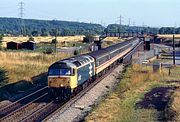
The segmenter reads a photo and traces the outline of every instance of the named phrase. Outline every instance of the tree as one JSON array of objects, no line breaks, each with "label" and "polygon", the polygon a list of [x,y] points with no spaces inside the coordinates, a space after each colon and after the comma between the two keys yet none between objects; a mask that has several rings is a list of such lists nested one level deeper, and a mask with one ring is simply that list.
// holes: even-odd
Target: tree
[{"label": "tree", "polygon": [[7,71],[6,71],[2,68],[0,66],[0,86],[2,86],[6,84],[8,79],[7,75]]},{"label": "tree", "polygon": [[[83,23],[76,22],[58,21],[41,20],[37,20],[28,19],[24,20],[25,23],[26,35],[38,36],[39,35],[45,36],[49,35],[49,34],[53,36],[54,34],[53,29],[56,28],[57,28],[59,32],[58,33],[57,35],[61,34],[60,33],[60,32],[64,35],[71,35],[84,34],[89,31],[94,33],[95,34],[99,34],[103,32],[104,28],[104,27],[99,24],[95,24]],[[4,34],[8,34],[15,35],[17,36],[21,34],[21,27],[20,29],[21,22],[19,18],[0,18],[0,33]]]},{"label": "tree", "polygon": [[3,39],[3,35],[1,33],[0,38],[0,43]]},{"label": "tree", "polygon": [[33,37],[31,35],[28,40],[29,41],[35,41]]},{"label": "tree", "polygon": [[72,33],[70,29],[66,28],[64,30],[63,28],[61,35],[64,36],[72,35]]},{"label": "tree", "polygon": [[75,50],[74,53],[74,55],[79,55],[79,51],[77,50]]},{"label": "tree", "polygon": [[32,31],[31,34],[33,36],[38,36],[38,31]]},{"label": "tree", "polygon": [[48,36],[49,34],[49,33],[46,28],[42,28],[41,31],[41,36]]},{"label": "tree", "polygon": [[51,37],[52,36],[56,36],[60,35],[60,33],[58,29],[52,29],[50,32]]},{"label": "tree", "polygon": [[0,51],[2,49],[2,45],[3,35],[1,33],[0,38]]},{"label": "tree", "polygon": [[58,43],[57,39],[52,39],[52,43],[51,41],[52,44],[57,44]]},{"label": "tree", "polygon": [[83,42],[89,43],[90,41],[90,43],[94,41],[94,36],[96,36],[92,34],[88,34],[84,37]]}]

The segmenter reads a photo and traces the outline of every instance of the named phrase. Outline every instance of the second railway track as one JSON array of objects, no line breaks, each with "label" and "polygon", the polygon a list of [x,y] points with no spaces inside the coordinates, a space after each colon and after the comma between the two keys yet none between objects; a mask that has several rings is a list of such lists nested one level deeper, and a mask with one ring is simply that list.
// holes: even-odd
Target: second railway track
[{"label": "second railway track", "polygon": [[34,112],[40,109],[48,104],[51,100],[49,98],[48,93],[46,93],[44,94],[39,97],[35,99],[29,103],[23,106],[7,115],[0,119],[0,121],[7,122],[12,121],[16,122],[20,121],[24,118],[28,116]]},{"label": "second railway track", "polygon": [[47,93],[48,87],[44,87],[40,89],[35,92],[28,95],[10,104],[0,109],[0,118],[3,118],[5,116],[18,109],[29,103],[40,96],[46,93]]},{"label": "second railway track", "polygon": [[[92,82],[88,87],[84,89],[80,92],[74,97],[69,100],[63,101],[60,103],[55,102],[51,101],[50,96],[47,96],[49,95],[45,93],[40,96],[42,97],[40,97],[21,107],[20,107],[14,111],[7,115],[0,119],[0,121],[8,121],[6,122],[13,121],[18,121],[29,122],[34,121],[36,122],[49,120],[52,116],[53,115],[57,113],[61,114],[67,110],[74,103],[81,98],[91,89],[103,79],[108,75],[115,69],[117,65],[119,65],[121,61],[118,61],[117,59],[117,61],[113,63],[101,73],[96,77],[95,81]],[[130,60],[129,59],[129,55],[131,55],[131,52],[126,53],[128,54],[124,55],[124,59]],[[114,58],[113,60],[115,60]],[[133,53],[133,50],[132,51]]]},{"label": "second railway track", "polygon": [[78,100],[91,89],[98,83],[108,75],[113,71],[115,67],[110,70],[104,75],[97,79],[88,87],[82,91],[77,95],[68,101],[62,103],[58,103],[52,102],[43,107],[37,111],[33,113],[29,116],[28,116],[21,121],[25,122],[27,122],[36,121],[34,122],[46,121],[52,117],[52,115],[56,114],[57,112],[62,113],[66,110],[74,103]]},{"label": "second railway track", "polygon": [[113,68],[106,72],[107,73],[103,75],[95,80],[92,84],[82,91],[77,95],[68,101],[60,103],[58,103],[51,101],[51,100],[47,93],[44,94],[38,98],[35,99],[27,104],[12,112],[0,119],[0,121],[5,122],[10,122],[8,121],[17,122],[21,122],[19,121],[26,122],[34,121],[38,122],[42,121],[46,121],[52,117],[52,116],[58,112],[62,113],[66,110],[74,103],[78,100],[91,89],[98,83],[113,71],[115,67],[113,67]]}]

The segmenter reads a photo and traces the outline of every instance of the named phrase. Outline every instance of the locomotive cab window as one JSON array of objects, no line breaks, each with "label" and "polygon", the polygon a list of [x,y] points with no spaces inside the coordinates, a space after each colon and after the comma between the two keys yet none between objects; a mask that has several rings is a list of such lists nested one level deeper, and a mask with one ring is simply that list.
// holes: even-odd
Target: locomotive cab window
[{"label": "locomotive cab window", "polygon": [[48,73],[50,76],[56,75],[60,75],[59,69],[50,69]]},{"label": "locomotive cab window", "polygon": [[67,69],[63,68],[65,69],[50,69],[49,71],[49,75],[52,76],[70,76],[74,75],[74,70],[72,69]]}]

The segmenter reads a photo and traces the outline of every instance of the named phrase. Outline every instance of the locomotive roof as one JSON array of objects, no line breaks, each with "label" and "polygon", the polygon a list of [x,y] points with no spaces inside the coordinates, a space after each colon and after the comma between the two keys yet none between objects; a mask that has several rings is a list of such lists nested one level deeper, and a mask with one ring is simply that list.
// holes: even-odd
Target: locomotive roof
[{"label": "locomotive roof", "polygon": [[79,67],[87,63],[94,61],[94,58],[88,55],[79,55],[81,56],[77,56],[70,58],[66,58],[68,59],[61,60],[57,62],[56,62],[49,67],[54,68],[57,66],[57,68],[62,67],[62,68],[75,67]]}]

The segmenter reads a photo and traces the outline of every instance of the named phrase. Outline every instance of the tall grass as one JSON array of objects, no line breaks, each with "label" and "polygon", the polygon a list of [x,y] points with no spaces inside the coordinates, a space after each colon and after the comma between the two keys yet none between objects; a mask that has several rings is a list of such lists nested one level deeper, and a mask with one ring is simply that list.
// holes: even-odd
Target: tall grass
[{"label": "tall grass", "polygon": [[47,72],[48,67],[53,63],[56,61],[69,57],[70,55],[59,53],[55,55],[48,55],[40,53],[26,52],[4,52],[0,51],[0,56],[1,58],[0,63],[0,67],[3,67],[7,72],[7,74],[9,81],[7,82],[11,83],[23,80],[31,81],[31,78],[35,76],[41,74],[39,73]]},{"label": "tall grass", "polygon": [[[112,93],[103,101],[96,107],[94,109],[90,115],[85,119],[88,121],[97,121],[101,122],[102,121],[104,122],[109,121],[130,122],[152,121],[156,121],[158,117],[156,117],[158,112],[154,109],[140,109],[136,108],[136,103],[137,103],[143,98],[145,93],[149,91],[153,88],[160,86],[162,86],[173,85],[166,82],[165,81],[172,79],[178,79],[178,75],[174,76],[168,76],[168,71],[167,69],[163,69],[163,71],[158,73],[153,73],[152,68],[147,66],[134,65],[130,67],[128,67],[125,72],[124,70],[123,77],[123,78],[120,82],[115,91],[115,92]],[[173,68],[172,73],[176,72]]]},{"label": "tall grass", "polygon": [[173,101],[171,105],[172,111],[173,109],[176,113],[175,121],[178,122],[180,121],[180,93],[179,95],[180,91],[180,87],[175,93],[174,96]]}]

